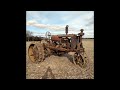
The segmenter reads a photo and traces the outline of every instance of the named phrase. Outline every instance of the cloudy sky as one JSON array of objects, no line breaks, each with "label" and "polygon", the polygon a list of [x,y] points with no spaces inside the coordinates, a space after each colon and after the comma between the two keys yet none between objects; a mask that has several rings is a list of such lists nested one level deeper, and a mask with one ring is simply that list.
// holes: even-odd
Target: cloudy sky
[{"label": "cloudy sky", "polygon": [[26,11],[26,30],[32,31],[33,33],[33,35],[45,37],[45,34],[48,30],[52,35],[59,34],[65,34],[65,26],[68,25],[69,25],[68,32],[68,34],[78,34],[80,31],[80,29],[84,29],[84,33],[86,34],[82,37],[89,38],[94,38],[94,11]]}]

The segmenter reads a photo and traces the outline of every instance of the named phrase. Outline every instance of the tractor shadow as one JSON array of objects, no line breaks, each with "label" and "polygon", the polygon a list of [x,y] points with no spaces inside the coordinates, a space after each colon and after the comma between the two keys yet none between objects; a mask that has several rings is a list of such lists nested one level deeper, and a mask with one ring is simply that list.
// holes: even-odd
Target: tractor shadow
[{"label": "tractor shadow", "polygon": [[58,55],[55,53],[52,55],[62,57],[67,57],[70,62],[73,63],[74,63],[73,60],[73,56],[68,54],[69,53],[61,54],[63,55]]},{"label": "tractor shadow", "polygon": [[73,56],[70,55],[66,53],[67,54],[65,54],[62,56],[67,57],[70,62],[73,63]]},{"label": "tractor shadow", "polygon": [[51,66],[49,66],[46,71],[44,75],[43,74],[42,79],[55,79],[55,77],[53,73],[52,74],[52,69],[49,67]]},{"label": "tractor shadow", "polygon": [[55,51],[52,55],[60,57],[67,57],[68,60],[72,63],[74,63],[73,59],[73,55],[67,54],[69,53],[64,53],[60,55],[58,55]]}]

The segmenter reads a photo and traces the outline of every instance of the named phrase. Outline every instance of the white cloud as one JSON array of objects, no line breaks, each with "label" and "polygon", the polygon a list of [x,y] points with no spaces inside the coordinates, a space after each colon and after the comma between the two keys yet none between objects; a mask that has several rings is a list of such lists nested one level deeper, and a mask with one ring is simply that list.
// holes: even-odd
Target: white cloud
[{"label": "white cloud", "polygon": [[28,11],[27,14],[27,20],[26,24],[28,28],[30,26],[34,27],[38,27],[36,28],[44,30],[42,29],[44,29],[49,31],[54,34],[60,33],[63,34],[65,33],[65,26],[68,25],[69,25],[69,29],[68,33],[72,33],[76,34],[80,32],[80,29],[84,29],[85,31],[84,30],[85,34],[85,37],[93,37],[94,35],[94,11]]},{"label": "white cloud", "polygon": [[54,25],[44,24],[40,24],[35,21],[36,20],[31,21],[33,20],[29,21],[28,21],[26,25],[31,26],[33,26],[44,29],[57,30],[64,30],[65,27],[60,25]]},{"label": "white cloud", "polygon": [[29,20],[31,21],[27,21],[26,25],[32,25],[37,24],[37,21],[35,20]]},{"label": "white cloud", "polygon": [[45,37],[45,33],[43,33],[33,32],[33,36],[36,36]]}]

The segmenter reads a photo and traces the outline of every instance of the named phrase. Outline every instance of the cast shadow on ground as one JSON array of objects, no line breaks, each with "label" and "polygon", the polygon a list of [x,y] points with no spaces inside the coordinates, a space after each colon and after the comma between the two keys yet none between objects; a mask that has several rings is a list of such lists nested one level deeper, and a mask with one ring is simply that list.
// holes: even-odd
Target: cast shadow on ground
[{"label": "cast shadow on ground", "polygon": [[61,54],[63,55],[58,55],[55,53],[52,55],[62,57],[67,57],[70,62],[73,63],[74,63],[73,60],[73,56],[68,54],[69,53]]},{"label": "cast shadow on ground", "polygon": [[70,55],[66,53],[66,54],[63,55],[63,56],[68,58],[68,59],[71,63],[75,63],[73,61],[73,56]]},{"label": "cast shadow on ground", "polygon": [[55,77],[53,73],[52,74],[52,69],[49,67],[48,67],[45,73],[42,77],[42,79],[55,79]]}]

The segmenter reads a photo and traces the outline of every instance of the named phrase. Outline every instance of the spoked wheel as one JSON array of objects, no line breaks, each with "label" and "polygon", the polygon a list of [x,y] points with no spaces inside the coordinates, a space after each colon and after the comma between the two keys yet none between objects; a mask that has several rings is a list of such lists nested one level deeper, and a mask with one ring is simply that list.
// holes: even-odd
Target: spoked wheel
[{"label": "spoked wheel", "polygon": [[36,62],[37,63],[43,61],[45,59],[44,56],[44,48],[42,44],[38,43],[39,44],[33,44],[35,45],[31,44],[28,50],[28,54],[29,58],[32,62]]},{"label": "spoked wheel", "polygon": [[86,68],[88,63],[88,59],[86,53],[82,52],[78,55],[79,54],[75,54],[74,57],[75,63],[79,65],[80,67],[85,68]]}]

